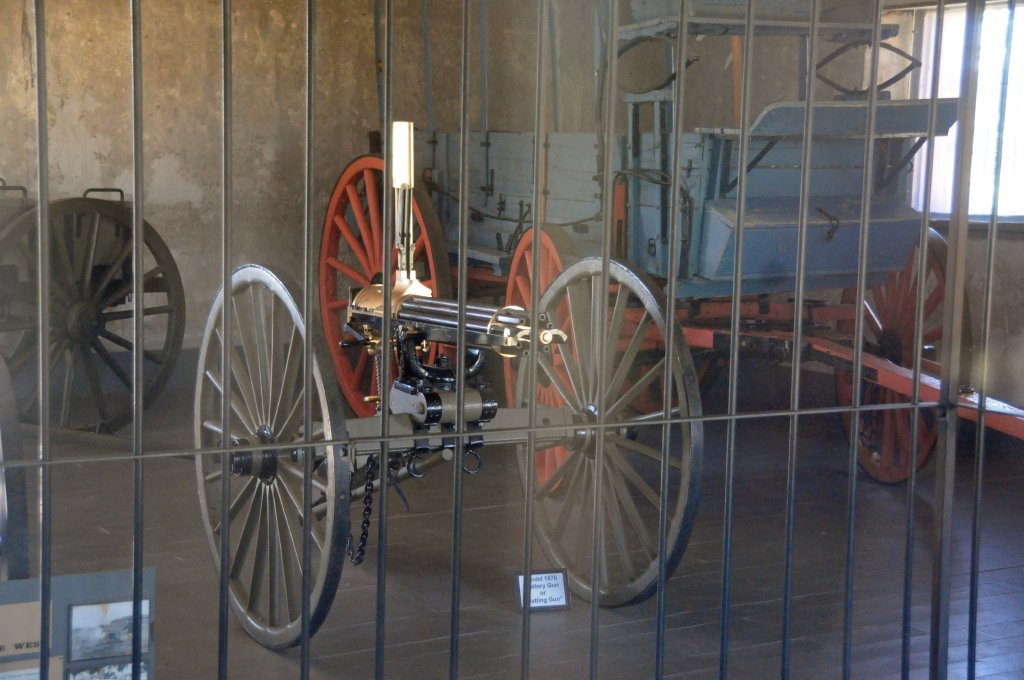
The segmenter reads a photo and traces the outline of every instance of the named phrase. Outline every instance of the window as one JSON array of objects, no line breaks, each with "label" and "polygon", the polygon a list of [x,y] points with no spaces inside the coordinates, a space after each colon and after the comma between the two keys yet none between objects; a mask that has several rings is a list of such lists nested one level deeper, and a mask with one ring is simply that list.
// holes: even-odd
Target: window
[{"label": "window", "polygon": [[[1007,7],[996,5],[985,9],[982,31],[977,111],[970,185],[969,214],[986,216],[992,213],[999,101],[1003,61],[1006,55],[1005,33],[1009,13]],[[1020,124],[1024,117],[1024,28],[1019,18],[1014,22],[1003,145],[1002,171],[998,211],[1001,216],[1024,216],[1024,127]],[[964,7],[945,10],[939,77],[939,97],[958,97],[959,93],[966,15]],[[957,128],[955,124],[947,136],[936,140],[931,205],[931,213],[951,213],[954,182],[955,137]],[[930,9],[924,18],[922,68],[918,97],[929,98],[934,69],[935,11]],[[917,209],[923,209],[925,162],[918,162],[914,174],[912,205]],[[919,158],[925,158],[923,149]]]}]

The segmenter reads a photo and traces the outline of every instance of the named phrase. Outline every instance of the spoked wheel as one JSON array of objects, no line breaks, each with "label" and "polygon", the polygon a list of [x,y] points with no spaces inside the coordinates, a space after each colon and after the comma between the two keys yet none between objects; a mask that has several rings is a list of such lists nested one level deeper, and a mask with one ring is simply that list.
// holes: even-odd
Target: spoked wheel
[{"label": "spoked wheel", "polygon": [[[377,379],[373,359],[362,345],[343,347],[342,343],[354,339],[343,331],[350,290],[383,281],[381,270],[383,240],[383,201],[389,193],[383,186],[383,160],[376,156],[362,156],[353,161],[343,172],[335,187],[326,215],[319,255],[319,287],[324,330],[336,377],[349,406],[357,416],[373,415],[377,408],[365,398],[378,393]],[[418,278],[439,298],[451,298],[451,277],[444,237],[435,211],[427,193],[417,186],[414,190],[414,257]],[[393,252],[392,263],[398,263]]]},{"label": "spoked wheel", "polygon": [[[228,303],[231,322],[231,379],[227,382],[231,408],[230,441],[240,450],[231,454],[229,525],[231,557],[229,577],[231,607],[246,632],[266,647],[282,648],[298,644],[301,632],[303,507],[304,451],[298,444],[304,439],[302,358],[307,329],[290,289],[267,268],[247,264],[233,272]],[[315,450],[313,464],[311,589],[310,593],[311,629],[314,633],[326,617],[340,579],[348,527],[350,466],[338,447],[320,445]],[[221,309],[226,300],[222,290],[211,309],[200,350],[194,413],[194,433],[196,448],[218,448],[222,442],[221,408],[226,383],[221,362],[222,338]],[[340,394],[333,379],[325,380],[321,368],[328,360],[313,322],[312,441],[322,441],[345,437]],[[203,523],[215,561],[219,561],[221,533],[221,460],[219,455],[198,455],[195,463]],[[245,446],[280,445],[247,452]]]},{"label": "spoked wheel", "polygon": [[[892,273],[884,283],[866,290],[864,328],[866,350],[902,367],[913,367],[915,353],[916,309],[918,290],[916,249],[902,270]],[[875,480],[885,483],[900,483],[909,477],[912,442],[912,409],[866,411],[860,416],[858,458],[861,467]],[[923,314],[923,349],[931,348],[941,341],[945,284],[946,243],[936,231],[929,230]],[[921,409],[916,434],[918,447],[916,463],[920,468],[934,449],[938,435],[938,419],[935,409]],[[908,397],[866,380],[861,384],[861,404],[878,405],[908,403]],[[851,406],[853,393],[852,371],[837,369],[835,375],[837,401],[840,406]],[[856,289],[844,289],[841,302],[851,304],[856,302]],[[965,311],[963,345],[970,347],[970,322]],[[838,323],[838,330],[851,335],[855,329],[853,320]],[[844,414],[843,423],[848,435],[851,430],[850,417]]]},{"label": "spoked wheel", "polygon": [[[505,304],[518,306],[529,311],[532,307],[532,294],[535,278],[533,274],[533,251],[535,227],[524,232],[515,250],[508,274]],[[542,293],[549,287],[556,276],[578,258],[571,241],[559,227],[542,229],[540,241],[540,267],[539,286]],[[535,459],[538,478],[542,483],[547,480],[551,473],[568,458],[569,452],[563,445],[536,452]],[[519,358],[505,358],[504,365],[507,403],[514,404]],[[538,402],[544,405],[558,407],[564,403],[554,388],[550,386],[538,390]],[[555,370],[562,370],[561,362],[556,354],[554,366]]]},{"label": "spoked wheel", "polygon": [[[117,203],[93,199],[66,199],[49,204],[52,265],[50,285],[51,317],[50,342],[52,408],[55,421],[63,426],[114,432],[131,421],[133,328],[132,210]],[[11,302],[0,313],[0,352],[6,357],[15,387],[21,419],[33,420],[38,408],[39,382],[36,370],[37,336],[36,311],[37,212],[34,208],[9,223],[0,235],[0,298]],[[164,387],[180,352],[185,325],[185,303],[181,279],[171,253],[155,230],[146,222],[144,233],[143,296],[145,405],[150,405]]]},{"label": "spoked wheel", "polygon": [[29,550],[27,528],[28,515],[26,493],[25,469],[20,467],[6,467],[2,465],[22,459],[22,447],[14,395],[5,361],[0,356],[0,581],[29,578]]},{"label": "spoked wheel", "polygon": [[[567,343],[546,348],[538,357],[538,385],[528,386],[524,371],[519,372],[515,402],[522,407],[549,388],[571,407],[580,426],[572,441],[564,445],[568,455],[551,472],[530,464],[530,456],[521,448],[518,458],[524,489],[529,475],[533,475],[536,534],[549,560],[566,569],[572,590],[585,599],[593,598],[595,586],[601,606],[620,606],[640,601],[652,594],[657,587],[661,472],[664,455],[668,455],[668,520],[666,565],[669,575],[682,557],[693,525],[702,460],[703,433],[700,421],[675,424],[666,430],[671,442],[666,452],[662,442],[667,426],[649,423],[663,416],[662,401],[652,410],[637,409],[638,395],[662,383],[666,362],[670,362],[672,418],[700,416],[700,400],[696,374],[680,328],[676,327],[674,347],[667,347],[665,308],[662,297],[646,278],[616,260],[609,263],[609,288],[601,290],[601,261],[589,257],[570,266],[556,278],[541,299],[539,311],[570,336]],[[602,452],[598,445],[599,431],[586,425],[598,422],[598,370],[606,371],[604,402],[606,427]],[[596,578],[592,569],[595,491],[601,489],[600,525],[602,538]],[[603,366],[596,354],[598,337],[607,337],[608,361]]]}]

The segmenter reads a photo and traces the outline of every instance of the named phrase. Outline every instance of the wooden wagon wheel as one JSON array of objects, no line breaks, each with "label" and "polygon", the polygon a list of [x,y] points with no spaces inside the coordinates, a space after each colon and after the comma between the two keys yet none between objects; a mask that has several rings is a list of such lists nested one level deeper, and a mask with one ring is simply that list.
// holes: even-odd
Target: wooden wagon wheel
[{"label": "wooden wagon wheel", "polygon": [[[602,261],[589,257],[570,266],[555,279],[540,300],[540,311],[570,335],[567,343],[545,349],[538,357],[540,381],[527,387],[524,371],[519,372],[515,403],[522,406],[551,386],[573,410],[582,427],[572,442],[566,445],[568,456],[551,472],[529,465],[529,457],[521,447],[518,457],[523,485],[533,475],[536,534],[549,560],[566,569],[572,591],[589,600],[597,588],[600,605],[617,606],[641,601],[656,590],[659,561],[658,540],[662,456],[669,455],[667,563],[668,574],[678,565],[687,544],[697,506],[697,494],[702,462],[703,432],[699,420],[672,426],[672,447],[663,455],[662,440],[663,426],[646,424],[662,417],[662,410],[637,411],[635,397],[662,378],[666,360],[671,362],[673,417],[700,416],[700,399],[697,379],[681,329],[676,328],[674,348],[665,347],[666,324],[664,298],[645,277],[617,260],[609,263],[610,287],[600,292]],[[597,470],[596,431],[584,426],[597,421],[597,370],[607,370],[606,422],[617,425],[604,431],[603,464]],[[603,496],[601,515],[604,548],[598,556],[600,577],[595,579],[591,568],[595,487],[600,483]],[[595,355],[596,337],[608,337],[609,362],[599,369]]]},{"label": "wooden wagon wheel", "polygon": [[[120,203],[84,198],[54,201],[49,207],[52,262],[50,351],[54,420],[63,426],[108,431],[120,429],[132,419],[131,353],[133,345],[132,211]],[[22,420],[33,420],[38,406],[36,310],[37,212],[34,208],[13,219],[0,233],[0,298],[8,302],[0,310],[0,352],[7,358]],[[179,273],[170,251],[151,225],[144,223],[143,313],[145,317],[144,402],[147,406],[157,397],[171,374],[181,348],[185,322],[184,293]]]},{"label": "wooden wagon wheel", "polygon": [[[231,608],[247,633],[268,648],[284,648],[299,643],[301,631],[302,569],[304,450],[296,446],[304,437],[302,365],[307,329],[290,288],[270,271],[257,265],[246,265],[233,272],[229,298],[232,340],[230,381],[225,382],[221,363],[223,290],[218,295],[209,315],[200,350],[194,410],[194,436],[197,449],[221,446],[221,401],[227,382],[231,403],[230,441],[241,449],[232,455],[229,505],[231,558],[229,574]],[[340,579],[349,524],[348,506],[351,466],[337,446],[318,446],[314,458],[310,613],[311,632],[315,632],[327,615]],[[329,363],[319,335],[318,322],[312,322],[310,334],[314,351],[312,381],[313,442],[345,438],[341,396],[336,382],[323,376],[321,368]],[[215,561],[219,564],[222,477],[220,456],[199,454],[196,459],[196,475],[204,526]],[[281,445],[277,448],[246,452],[245,446]]]},{"label": "wooden wagon wheel", "polygon": [[28,509],[26,495],[25,469],[21,467],[6,467],[4,464],[22,459],[22,446],[14,394],[5,361],[0,357],[0,581],[29,578]]},{"label": "wooden wagon wheel", "polygon": [[[353,339],[343,330],[350,289],[382,282],[383,200],[389,194],[382,186],[384,164],[380,157],[368,155],[355,159],[343,172],[334,189],[326,215],[319,252],[319,283],[321,310],[325,335],[337,379],[347,402],[357,416],[373,416],[377,407],[365,398],[378,392],[376,373],[373,359],[363,346],[342,347],[342,342]],[[439,298],[451,299],[451,277],[444,237],[435,211],[427,193],[417,186],[414,190],[414,255],[418,278]],[[397,257],[393,252],[391,261],[397,266]]]},{"label": "wooden wagon wheel", "polygon": [[[518,306],[528,310],[532,309],[533,273],[533,248],[535,227],[524,232],[516,247],[509,269],[506,290],[505,304]],[[571,263],[578,259],[571,241],[561,228],[552,227],[542,229],[540,241],[541,246],[539,283],[541,294],[547,289],[553,280]],[[543,484],[555,469],[568,458],[569,452],[563,445],[536,452],[535,459],[538,481]],[[504,369],[507,403],[514,404],[519,358],[505,358]],[[541,404],[558,407],[564,403],[553,386],[538,389],[538,400]],[[556,354],[554,370],[564,370]]]},{"label": "wooden wagon wheel", "polygon": [[[864,331],[866,344],[875,347],[880,357],[903,367],[912,367],[914,359],[915,313],[918,291],[916,248],[902,269],[891,274],[883,284],[871,287],[866,291]],[[875,480],[885,483],[900,483],[908,478],[910,469],[912,409],[905,408],[865,412],[860,416],[858,458],[861,467]],[[942,340],[943,305],[945,289],[946,242],[937,232],[929,229],[923,316],[924,324],[922,339],[926,349]],[[920,468],[934,449],[938,435],[938,421],[935,409],[921,409],[916,434],[918,446],[916,464]],[[866,405],[908,403],[908,397],[865,380],[861,387],[861,404]],[[835,375],[837,402],[842,406],[852,405],[853,380],[852,371],[837,369]],[[970,321],[965,309],[963,332],[963,347],[970,348]],[[842,303],[851,304],[856,302],[856,289],[848,288],[842,292]],[[853,320],[838,322],[838,330],[851,335],[855,329]],[[848,435],[852,427],[849,414],[841,418]]]}]

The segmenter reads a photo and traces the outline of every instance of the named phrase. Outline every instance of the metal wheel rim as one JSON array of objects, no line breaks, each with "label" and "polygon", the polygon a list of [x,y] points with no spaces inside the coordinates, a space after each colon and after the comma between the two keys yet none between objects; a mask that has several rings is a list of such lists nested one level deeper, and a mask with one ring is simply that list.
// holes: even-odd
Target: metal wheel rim
[{"label": "metal wheel rim", "polygon": [[[289,442],[302,440],[302,346],[307,330],[289,287],[272,272],[255,264],[237,268],[231,277],[233,327],[232,380],[232,440],[250,445],[263,443],[259,434],[261,425],[267,426],[275,442],[282,445],[272,463],[278,471],[271,479],[232,476],[232,508],[238,508],[230,523],[232,559],[230,598],[233,611],[247,633],[268,648],[283,648],[299,643],[301,632],[301,580],[302,500],[302,458],[293,459]],[[317,447],[314,471],[314,513],[310,602],[311,632],[315,632],[326,617],[340,580],[348,525],[348,495],[350,466],[338,446]],[[220,447],[220,317],[225,295],[220,291],[211,309],[200,350],[194,413],[194,434],[196,448]],[[314,442],[345,438],[340,395],[334,381],[324,381],[320,367],[326,359],[316,346],[318,329],[312,328],[314,399]],[[215,563],[220,563],[220,455],[199,455],[196,460],[197,485],[204,527]],[[247,337],[239,328],[255,329]],[[256,564],[263,564],[257,577]],[[253,418],[266,419],[258,425]]]},{"label": "metal wheel rim", "polygon": [[[118,354],[130,353],[135,346],[131,336],[134,310],[124,297],[131,294],[131,238],[132,210],[116,203],[94,199],[65,199],[49,205],[54,275],[50,285],[52,309],[51,359],[55,420],[59,425],[114,432],[131,421],[131,364],[119,360]],[[0,236],[0,263],[11,265],[18,271],[18,282],[8,282],[0,288],[18,302],[25,315],[8,317],[0,326],[0,349],[8,360],[17,391],[21,419],[33,421],[38,399],[38,376],[34,374],[36,349],[35,297],[36,209],[28,210],[9,223]],[[147,318],[144,369],[146,376],[144,402],[148,407],[164,387],[179,356],[185,325],[185,301],[180,275],[169,249],[150,224],[144,223],[145,262],[143,311]],[[76,393],[91,399],[73,399]]]},{"label": "metal wheel rim", "polygon": [[[376,405],[363,399],[376,392],[374,362],[364,348],[343,348],[339,345],[346,337],[343,331],[349,289],[380,282],[383,238],[382,200],[386,194],[379,186],[384,170],[383,158],[369,155],[357,158],[344,170],[335,186],[326,214],[319,254],[319,285],[323,327],[338,383],[350,408],[358,417],[375,415]],[[419,186],[414,189],[414,222],[417,268],[423,276],[422,282],[433,291],[435,297],[447,299],[451,298],[451,277],[443,233],[429,196]],[[397,262],[394,252],[391,261]]]},{"label": "metal wheel rim", "polygon": [[[899,337],[902,351],[900,357],[885,357],[904,367],[912,368],[914,356],[907,348],[912,346],[915,332],[917,286],[916,247],[901,271],[895,272],[883,284],[867,289],[865,299],[865,337],[876,343],[881,334],[894,329]],[[898,484],[909,478],[909,459],[911,444],[912,411],[908,408],[864,413],[859,427],[858,462],[869,476],[881,483]],[[936,231],[929,230],[923,342],[928,346],[941,341],[944,290],[946,243]],[[916,465],[921,468],[935,448],[938,436],[938,421],[935,409],[922,409],[919,416],[917,433],[918,449]],[[861,398],[863,404],[892,404],[907,403],[910,398],[864,380]],[[836,369],[835,376],[837,404],[848,407],[852,404],[853,380],[851,371]],[[851,304],[856,301],[856,290],[843,289],[842,303]],[[839,331],[853,334],[853,321],[838,323]],[[841,419],[847,435],[851,435],[851,420],[847,413]],[[964,346],[970,346],[969,320],[964,323]]]},{"label": "metal wheel rim", "polygon": [[[645,420],[660,420],[662,412],[630,413],[630,406],[639,392],[652,383],[663,370],[664,358],[628,382],[629,372],[609,371],[609,421],[622,427],[606,430],[602,483],[605,487],[601,520],[604,527],[603,582],[598,589],[600,605],[619,606],[641,601],[656,591],[659,564],[657,507],[648,494],[659,494],[662,453],[641,436],[661,431],[661,426],[644,426]],[[534,484],[535,532],[549,561],[566,569],[570,585],[576,594],[588,600],[594,593],[590,567],[594,468],[597,461],[589,458],[579,437],[565,446],[571,454],[544,484]],[[587,419],[578,407],[578,394],[590,392],[595,377],[587,377],[579,368],[588,364],[585,354],[576,359],[575,328],[586,328],[587,338],[594,337],[602,325],[579,299],[599,286],[601,260],[588,257],[563,270],[540,300],[540,311],[558,318],[559,312],[570,319],[570,342],[552,351],[563,352],[566,367],[561,394],[583,423]],[[666,322],[663,304],[646,277],[617,261],[609,262],[610,304],[603,312],[609,323],[601,331],[627,342],[616,342],[609,365],[617,369],[633,347],[633,338],[642,345],[665,335]],[[669,489],[667,574],[671,574],[685,551],[696,511],[703,450],[702,423],[696,420],[673,428]],[[701,415],[698,381],[679,325],[671,354],[661,345],[663,356],[673,355],[674,418]],[[524,491],[528,474],[537,473],[523,447],[519,447],[518,460]],[[526,387],[526,371],[520,371],[516,393],[518,405],[526,405],[534,392]],[[639,304],[642,314],[632,329],[619,301]],[[550,355],[538,356],[538,370],[548,381],[555,380]],[[626,498],[633,499],[633,489],[643,496],[640,506],[633,500],[634,513],[627,508]],[[564,545],[567,536],[586,536],[573,547]],[[635,534],[637,546],[623,533],[626,526]],[[646,486],[646,492],[631,477],[630,468]],[[617,568],[609,563],[614,554],[620,563]],[[642,431],[631,441],[630,428]],[[646,540],[640,556],[634,551]],[[570,295],[577,297],[574,303],[565,302]],[[645,539],[640,534],[641,527],[646,527]],[[559,505],[556,495],[566,499]]]}]

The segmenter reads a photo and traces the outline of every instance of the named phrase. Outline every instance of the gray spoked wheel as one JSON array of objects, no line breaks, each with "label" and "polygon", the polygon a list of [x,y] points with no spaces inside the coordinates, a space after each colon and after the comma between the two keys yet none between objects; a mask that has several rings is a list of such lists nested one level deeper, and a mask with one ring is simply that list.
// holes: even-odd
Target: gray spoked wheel
[{"label": "gray spoked wheel", "polygon": [[[25,470],[19,467],[0,467],[0,580],[9,580],[29,578],[29,550],[27,530],[27,510]],[[22,447],[14,395],[5,361],[0,356],[0,464],[20,460],[22,456]]]},{"label": "gray spoked wheel", "polygon": [[[227,383],[231,409],[230,440],[240,450],[231,454],[229,525],[231,559],[229,575],[231,608],[247,633],[268,648],[285,648],[298,643],[301,634],[303,507],[303,450],[295,445],[304,439],[302,359],[307,328],[289,287],[270,271],[258,265],[244,265],[233,272],[229,299],[231,326],[231,380],[223,376],[221,310],[226,298],[221,290],[210,312],[200,351],[194,411],[194,435],[196,448],[218,448],[222,441],[222,397]],[[340,579],[348,530],[350,467],[339,446],[320,446],[314,450],[312,489],[311,629],[314,633],[326,617]],[[325,382],[321,367],[329,367],[315,313],[310,324],[313,358],[312,382],[313,442],[345,437],[340,390],[332,379]],[[219,561],[221,533],[221,456],[213,454],[196,456],[196,472],[203,522],[215,561]],[[281,447],[246,452],[245,447],[275,444]]]},{"label": "gray spoked wheel", "polygon": [[[133,327],[132,216],[130,208],[114,202],[85,198],[54,201],[49,207],[51,262],[51,317],[50,342],[53,421],[63,426],[112,432],[131,422]],[[22,420],[33,421],[38,408],[39,380],[36,369],[37,337],[36,309],[37,209],[31,209],[11,221],[0,234],[0,299],[9,301],[0,312],[0,353],[8,360]],[[145,318],[144,399],[147,406],[157,397],[171,374],[181,348],[185,322],[184,293],[179,273],[170,251],[154,229],[145,222],[142,308]]]},{"label": "gray spoked wheel", "polygon": [[[700,416],[699,385],[681,329],[677,325],[672,349],[667,348],[664,298],[645,277],[619,261],[609,263],[609,288],[601,292],[601,260],[589,257],[570,266],[554,280],[541,299],[539,311],[555,326],[568,332],[568,342],[545,349],[538,357],[538,381],[528,389],[525,369],[519,372],[516,403],[524,407],[533,398],[550,405],[569,405],[582,427],[568,444],[534,452],[533,465],[523,446],[518,457],[525,490],[528,474],[533,476],[535,532],[546,555],[556,566],[565,568],[572,591],[589,601],[596,590],[601,606],[621,606],[648,598],[656,589],[659,563],[659,523],[662,460],[668,454],[667,573],[671,574],[686,548],[697,506],[703,442],[702,424],[698,421],[668,426],[649,423],[663,417],[665,361],[670,361],[672,417]],[[604,402],[605,420],[603,451],[598,451],[599,430],[585,427],[598,421],[598,370],[606,371]],[[602,549],[597,553],[598,577],[592,572],[595,491],[601,489],[600,527]],[[597,354],[597,337],[607,337],[608,361],[603,366]],[[663,455],[663,437],[670,436],[668,451]]]}]

